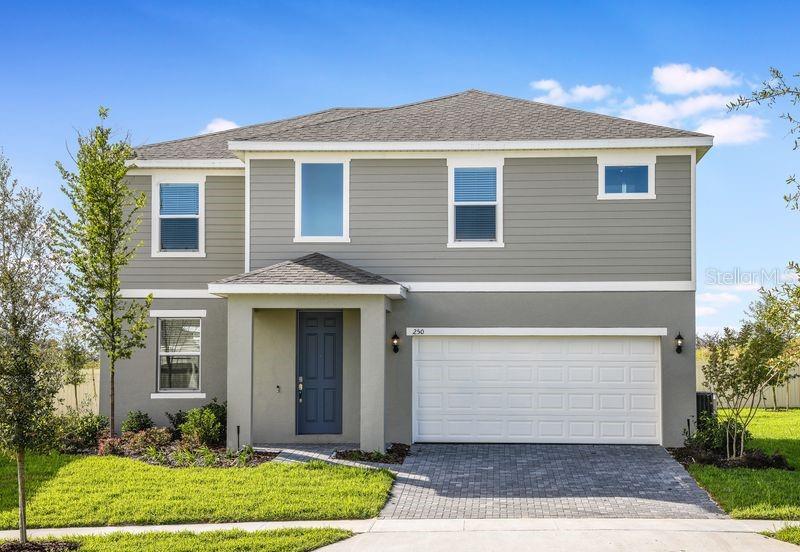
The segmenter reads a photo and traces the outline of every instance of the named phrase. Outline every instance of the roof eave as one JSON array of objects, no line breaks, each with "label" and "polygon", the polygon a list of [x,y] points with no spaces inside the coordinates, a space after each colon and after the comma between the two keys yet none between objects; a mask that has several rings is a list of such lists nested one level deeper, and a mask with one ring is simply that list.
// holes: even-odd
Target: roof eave
[{"label": "roof eave", "polygon": [[209,293],[224,297],[232,295],[251,294],[307,295],[383,295],[392,299],[405,299],[407,291],[405,287],[399,284],[253,284],[231,283],[209,283],[208,288]]},{"label": "roof eave", "polygon": [[290,141],[228,141],[228,149],[234,152],[253,151],[269,152],[338,151],[433,151],[538,150],[587,149],[652,148],[669,148],[686,147],[705,148],[705,151],[713,145],[713,136],[690,136],[690,137],[611,139],[507,141],[344,141],[337,142],[329,141],[318,142]]},{"label": "roof eave", "polygon": [[245,166],[243,162],[239,159],[224,158],[226,159],[133,159],[126,162],[126,166],[132,169],[136,168],[147,169],[153,168],[176,169],[192,169],[196,168],[207,169],[240,169],[244,170]]}]

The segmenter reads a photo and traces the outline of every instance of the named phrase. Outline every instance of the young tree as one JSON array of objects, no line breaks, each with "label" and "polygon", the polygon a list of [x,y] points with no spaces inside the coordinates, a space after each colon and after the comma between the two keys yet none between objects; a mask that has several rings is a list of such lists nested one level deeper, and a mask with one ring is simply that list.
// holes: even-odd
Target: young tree
[{"label": "young tree", "polygon": [[725,328],[721,336],[711,336],[707,343],[709,354],[707,363],[702,367],[706,386],[714,392],[723,410],[721,415],[727,431],[726,452],[728,458],[742,455],[745,450],[745,438],[747,429],[763,399],[763,393],[777,375],[788,368],[782,356],[788,344],[783,336],[758,323],[745,322],[738,332],[730,328]]},{"label": "young tree", "polygon": [[[760,87],[747,96],[740,96],[733,102],[728,105],[728,109],[732,111],[744,109],[763,104],[773,107],[779,99],[787,99],[790,105],[797,106],[800,102],[800,82],[787,82],[786,77],[778,68],[769,68],[770,78],[762,83]],[[785,182],[793,189],[783,197],[791,209],[800,211],[800,183],[795,175],[790,175]],[[794,150],[800,150],[800,117],[786,110],[781,116],[789,125],[790,134],[795,135],[794,144]],[[791,76],[795,79],[800,79],[800,72]]]},{"label": "young tree", "polygon": [[62,339],[61,348],[63,367],[63,384],[73,386],[75,403],[75,410],[78,411],[80,407],[78,395],[78,386],[85,382],[86,378],[85,370],[91,358],[90,353],[81,335],[73,329],[69,329],[65,333]]},{"label": "young tree", "polygon": [[0,449],[15,455],[17,466],[20,542],[27,542],[25,470],[26,452],[47,444],[47,426],[54,409],[54,401],[61,384],[58,359],[50,338],[53,327],[58,322],[60,297],[56,282],[61,269],[60,257],[54,249],[54,219],[41,209],[39,192],[26,188],[18,188],[6,159],[0,156]]},{"label": "young tree", "polygon": [[123,299],[120,292],[120,274],[135,255],[140,243],[133,243],[133,236],[141,221],[137,212],[145,205],[145,194],[132,191],[124,180],[128,170],[125,162],[133,157],[133,151],[127,139],[113,142],[110,128],[103,126],[109,110],[101,107],[99,111],[100,123],[87,135],[78,135],[79,149],[76,158],[77,172],[68,171],[60,162],[56,164],[65,182],[61,189],[69,198],[74,214],[74,219],[64,212],[59,213],[60,247],[71,262],[67,270],[68,293],[92,343],[105,354],[110,376],[109,413],[111,432],[115,432],[115,375],[119,359],[129,359],[134,350],[143,346],[149,325],[147,320],[151,297],[141,301]]}]

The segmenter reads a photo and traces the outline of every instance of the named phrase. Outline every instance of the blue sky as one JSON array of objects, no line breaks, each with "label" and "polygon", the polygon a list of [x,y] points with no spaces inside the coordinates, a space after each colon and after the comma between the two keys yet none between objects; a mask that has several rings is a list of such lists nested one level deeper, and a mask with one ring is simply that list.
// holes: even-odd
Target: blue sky
[{"label": "blue sky", "polygon": [[[540,97],[568,105],[692,129],[711,129],[719,143],[698,165],[698,328],[711,329],[738,322],[754,294],[748,275],[781,271],[789,259],[800,259],[797,249],[800,214],[787,211],[782,200],[786,176],[798,171],[800,152],[794,152],[779,110],[760,109],[736,117],[721,109],[727,98],[748,91],[766,76],[769,65],[797,72],[796,29],[800,6],[795,3],[635,2],[517,2],[255,2],[193,3],[138,0],[134,2],[19,2],[4,4],[0,51],[3,77],[0,86],[0,148],[10,158],[20,182],[41,188],[48,206],[64,207],[54,160],[68,158],[67,148],[75,145],[75,131],[93,126],[98,104],[112,107],[111,123],[136,144],[194,135],[210,125],[250,124],[336,106],[378,106],[410,102],[474,87],[528,99]],[[713,273],[740,273],[737,285],[713,286],[706,282]]]}]

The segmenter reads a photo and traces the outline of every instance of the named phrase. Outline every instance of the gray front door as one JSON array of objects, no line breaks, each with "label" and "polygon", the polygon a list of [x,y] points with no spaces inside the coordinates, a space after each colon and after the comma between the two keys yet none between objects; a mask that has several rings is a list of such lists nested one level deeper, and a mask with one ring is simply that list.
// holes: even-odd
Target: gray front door
[{"label": "gray front door", "polygon": [[298,317],[297,350],[297,434],[340,434],[342,430],[342,409],[343,333],[342,312],[300,311]]}]

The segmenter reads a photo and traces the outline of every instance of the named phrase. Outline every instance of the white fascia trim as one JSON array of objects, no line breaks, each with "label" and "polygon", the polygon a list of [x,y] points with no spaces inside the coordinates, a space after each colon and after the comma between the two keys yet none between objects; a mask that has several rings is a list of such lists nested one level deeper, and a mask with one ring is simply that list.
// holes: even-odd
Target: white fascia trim
[{"label": "white fascia trim", "polygon": [[588,282],[526,282],[522,281],[474,282],[441,282],[400,282],[410,292],[557,292],[601,292],[605,291],[616,292],[669,291],[695,291],[695,283],[691,281],[616,281],[606,282],[600,281]]},{"label": "white fascia trim", "polygon": [[161,309],[157,310],[150,310],[148,315],[152,318],[202,318],[206,317],[206,310],[202,309],[188,310],[174,310],[176,309],[168,310]]},{"label": "white fascia trim", "polygon": [[546,336],[668,336],[668,329],[663,327],[616,327],[602,328],[580,327],[485,327],[467,328],[461,327],[457,328],[447,327],[407,327],[406,336]]},{"label": "white fascia trim", "polygon": [[500,141],[430,141],[408,142],[400,141],[378,142],[279,142],[257,141],[228,141],[228,149],[235,151],[364,151],[476,151],[499,150],[574,149],[599,148],[597,149],[662,147],[709,147],[713,145],[713,137],[704,137],[629,139],[561,140]]},{"label": "white fascia trim", "polygon": [[[170,171],[152,173],[151,186],[151,258],[205,258],[205,193],[206,175],[202,173],[183,173]],[[198,217],[198,251],[160,251],[160,200],[160,184],[178,183],[197,184],[199,206]]]},{"label": "white fascia trim", "polygon": [[320,284],[308,285],[274,284],[208,284],[209,293],[221,295],[244,294],[296,294],[301,295],[305,294],[314,295],[383,295],[398,299],[406,297],[406,289],[400,285],[365,285],[353,284],[331,285]]},{"label": "white fascia trim", "polygon": [[[293,158],[295,170],[294,193],[295,198],[294,207],[294,235],[293,242],[298,243],[350,243],[349,231],[350,227],[350,158],[342,156],[332,156],[330,157],[315,157],[311,158],[297,157]],[[342,236],[302,236],[302,229],[302,163],[334,163],[343,165],[343,205]]]},{"label": "white fascia trim", "polygon": [[206,399],[206,393],[190,392],[154,392],[156,393],[151,393],[150,398],[153,399]]},{"label": "white fascia trim", "polygon": [[244,201],[245,205],[244,222],[245,226],[244,231],[245,238],[244,263],[244,273],[250,272],[251,254],[251,200],[250,196],[251,184],[251,171],[250,160],[247,154],[244,154],[245,174],[245,194]]},{"label": "white fascia trim", "polygon": [[[604,200],[650,199],[656,199],[656,180],[655,176],[656,166],[656,153],[626,152],[610,152],[597,155],[598,173],[598,189],[597,200]],[[605,168],[609,166],[648,166],[648,192],[644,193],[627,193],[607,194],[605,191]]]},{"label": "white fascia trim", "polygon": [[127,161],[125,165],[133,169],[138,168],[175,168],[179,169],[190,168],[221,168],[244,169],[244,163],[238,159],[167,159],[145,160],[134,160]]},{"label": "white fascia trim", "polygon": [[120,291],[120,295],[126,299],[142,299],[151,295],[155,299],[219,299],[219,296],[215,295],[204,289],[139,289],[129,288]]}]

